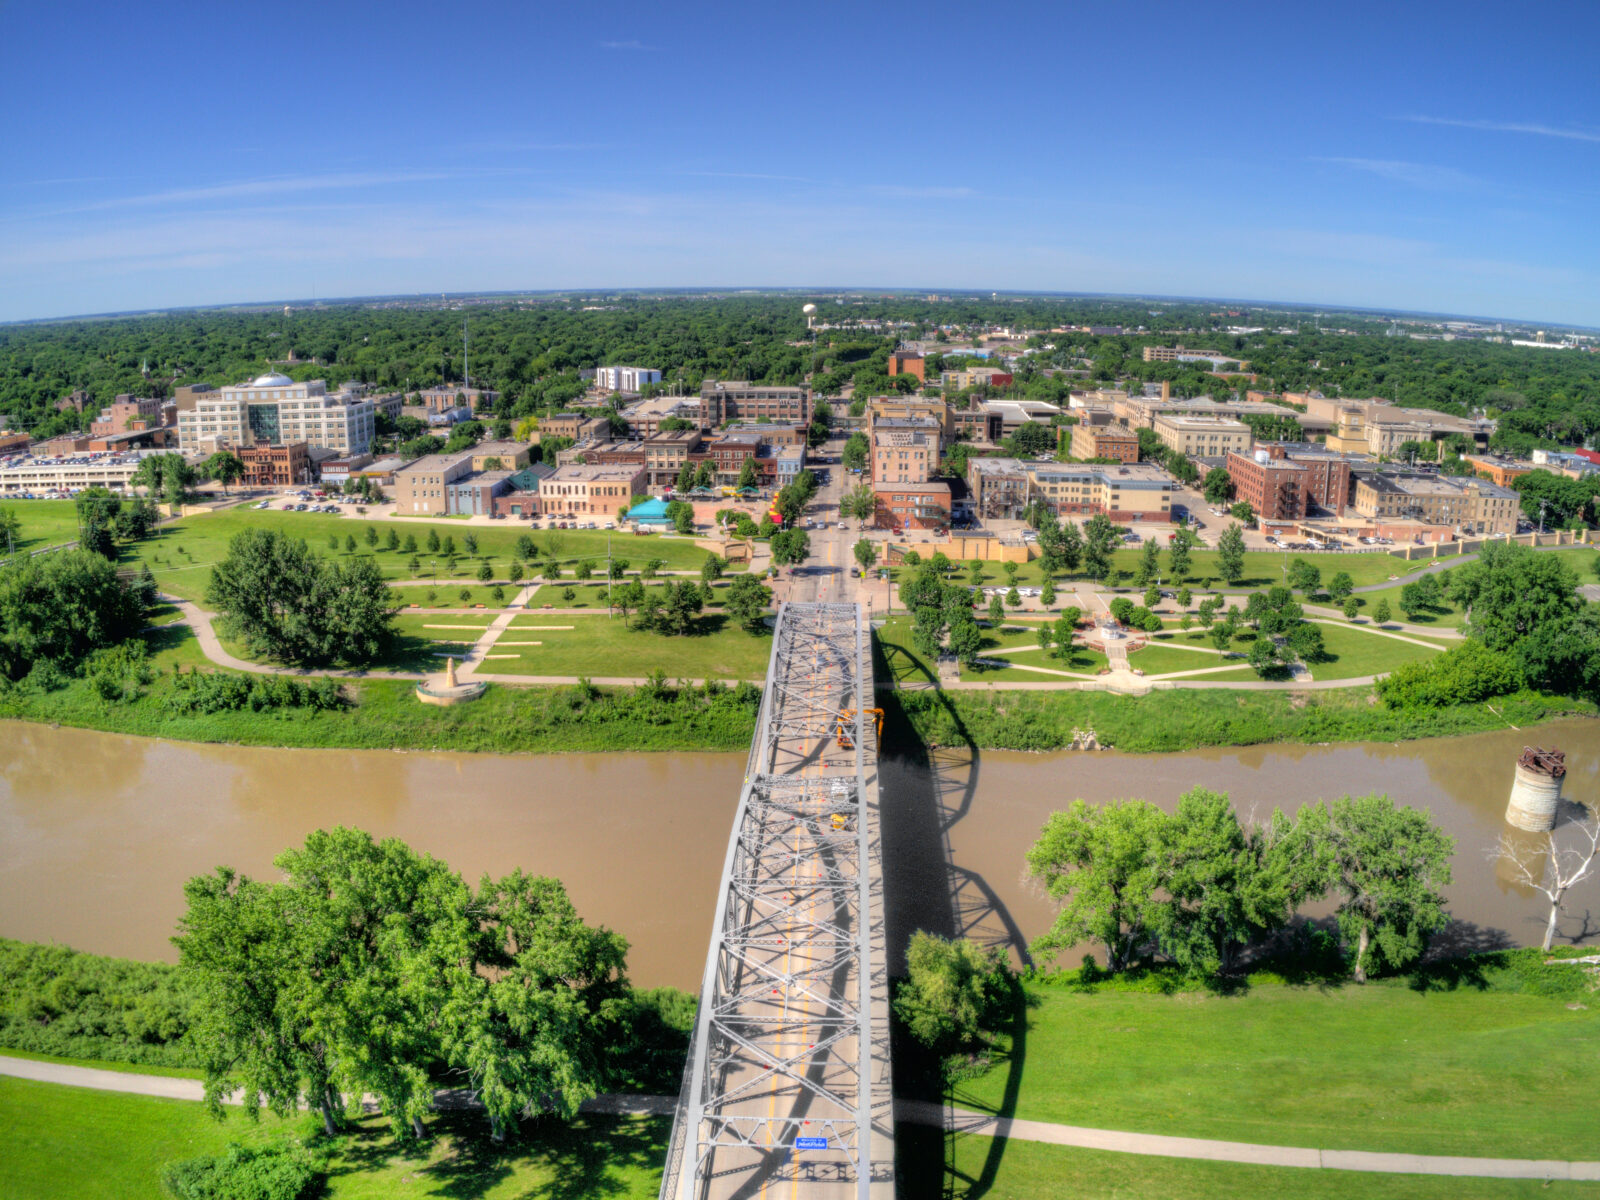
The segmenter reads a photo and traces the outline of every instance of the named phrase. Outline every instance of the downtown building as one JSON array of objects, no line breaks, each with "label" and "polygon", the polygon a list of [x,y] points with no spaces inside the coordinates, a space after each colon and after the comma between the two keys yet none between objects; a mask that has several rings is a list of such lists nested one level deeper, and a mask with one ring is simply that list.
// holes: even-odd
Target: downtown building
[{"label": "downtown building", "polygon": [[369,399],[327,393],[325,381],[296,382],[281,374],[268,373],[240,385],[192,394],[190,407],[179,406],[177,423],[180,449],[187,454],[208,454],[224,448],[233,449],[257,446],[284,446],[299,442],[334,451],[343,456],[369,453],[373,437],[375,405]]}]

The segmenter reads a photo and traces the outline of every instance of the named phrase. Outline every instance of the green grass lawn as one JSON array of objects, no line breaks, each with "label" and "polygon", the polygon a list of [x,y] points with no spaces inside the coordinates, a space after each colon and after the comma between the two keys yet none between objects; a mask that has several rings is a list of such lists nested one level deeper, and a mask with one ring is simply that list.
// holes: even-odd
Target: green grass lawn
[{"label": "green grass lawn", "polygon": [[210,663],[202,651],[192,630],[187,625],[146,630],[143,634],[151,659],[152,666],[162,670],[180,666],[186,669]]},{"label": "green grass lawn", "polygon": [[[1204,652],[1192,649],[1178,649],[1153,640],[1144,647],[1129,654],[1128,659],[1130,667],[1142,670],[1148,675],[1222,667],[1239,661],[1210,652],[1209,642],[1205,643]],[[1191,644],[1186,640],[1181,645]]]},{"label": "green grass lawn", "polygon": [[391,588],[399,602],[406,606],[450,608],[484,606],[485,610],[497,612],[507,606],[518,593],[519,587],[509,584],[502,585],[504,592],[504,601],[496,600],[493,594],[493,585],[442,584],[412,585]]},{"label": "green grass lawn", "polygon": [[[1299,1200],[1518,1200],[1536,1197],[1600,1197],[1600,1184],[1406,1175],[1283,1167],[1140,1156],[962,1134],[947,1144],[941,1131],[903,1124],[896,1127],[901,1196],[949,1196],[953,1200],[1106,1200],[1278,1200],[1289,1195]],[[942,1177],[943,1163],[951,1173]]]},{"label": "green grass lawn", "polygon": [[[1339,571],[1349,572],[1356,586],[1379,583],[1418,568],[1421,564],[1409,564],[1387,553],[1333,554],[1299,555],[1315,561],[1326,578]],[[1244,563],[1244,576],[1236,587],[1252,589],[1282,582],[1285,557],[1281,552],[1246,551]],[[1170,571],[1170,553],[1163,541],[1159,561],[1163,587],[1170,587],[1181,581],[1196,586],[1207,579],[1220,579],[1215,550],[1198,550],[1191,552],[1191,565],[1184,581],[1173,580]],[[1112,572],[1127,571],[1130,581],[1143,556],[1141,548],[1125,548],[1113,552]],[[1035,560],[1019,566],[1016,577],[1018,584],[1039,586],[1043,578],[1039,561]],[[1003,585],[1008,577],[999,563],[984,562],[985,586]],[[1056,576],[1058,587],[1086,580],[1080,571]],[[952,581],[969,582],[965,563],[958,563]]]},{"label": "green grass lawn", "polygon": [[[455,522],[432,525],[419,521],[364,520],[327,514],[293,513],[244,507],[197,515],[162,526],[152,538],[124,549],[124,565],[150,564],[162,589],[195,601],[203,596],[211,565],[224,557],[229,538],[246,528],[269,528],[304,538],[313,550],[332,557],[346,556],[345,539],[354,535],[357,554],[370,554],[387,578],[410,579],[410,552],[384,549],[389,530],[418,539],[419,577],[475,580],[480,558],[489,558],[498,578],[505,578],[520,534],[529,533],[539,550],[539,558],[523,569],[535,575],[548,555],[574,565],[581,557],[601,561],[606,555],[605,531],[531,531],[517,527],[464,529]],[[651,538],[647,547],[629,534],[612,537],[614,555],[632,560],[637,568],[648,558],[662,558],[671,569],[697,570],[708,554],[686,539]],[[450,575],[441,554],[428,551],[426,541],[430,526],[442,537],[453,537],[459,556]],[[463,538],[469,531],[477,537],[479,558],[466,557]],[[363,533],[370,526],[381,536],[376,550],[368,547]],[[329,537],[338,538],[339,550],[329,550]]]},{"label": "green grass lawn", "polygon": [[[534,631],[511,629],[488,653],[517,654],[516,658],[484,660],[479,669],[489,673],[571,676],[618,676],[642,677],[652,670],[661,670],[670,678],[762,679],[772,650],[769,633],[751,634],[716,614],[700,617],[701,634],[673,637],[630,627],[635,619],[577,616],[556,622],[575,626],[571,631]],[[501,646],[502,642],[540,640],[540,646]],[[523,624],[540,624],[530,618]]]},{"label": "green grass lawn", "polygon": [[[581,1118],[568,1126],[555,1122],[525,1122],[520,1135],[503,1147],[493,1145],[481,1114],[440,1114],[427,1119],[428,1138],[420,1144],[397,1143],[383,1120],[369,1117],[334,1145],[328,1170],[326,1200],[374,1200],[398,1195],[483,1200],[538,1196],[655,1197],[670,1123],[664,1118]],[[142,1097],[0,1078],[0,1194],[11,1200],[58,1200],[62,1197],[104,1197],[119,1200],[164,1200],[158,1173],[167,1161],[220,1152],[230,1141],[259,1143],[302,1131],[304,1119],[284,1122],[266,1115],[254,1126],[235,1111],[218,1123],[198,1103]]]},{"label": "green grass lawn", "polygon": [[[1492,989],[1413,990],[1404,979],[1358,986],[1296,987],[1265,984],[1233,996],[1191,991],[1166,996],[1104,989],[1088,994],[1032,984],[1015,1117],[1124,1130],[1291,1146],[1525,1158],[1594,1159],[1592,1065],[1600,1053],[1600,1005],[1570,1011],[1561,999]],[[980,1079],[956,1089],[958,1104],[997,1112],[1011,1068],[1003,1062]]]},{"label": "green grass lawn", "polygon": [[[0,508],[6,508],[20,519],[20,529],[14,540],[14,550],[19,553],[30,552],[76,539],[79,533],[75,503],[70,500],[13,500],[0,497]],[[5,538],[0,536],[0,556],[8,553]]]},{"label": "green grass lawn", "polygon": [[[1378,603],[1383,600],[1387,600],[1391,614],[1391,619],[1421,626],[1436,626],[1440,628],[1459,628],[1465,615],[1447,600],[1441,600],[1437,606],[1426,611],[1420,610],[1409,617],[1401,611],[1399,604],[1402,587],[1397,585],[1372,592],[1355,595],[1360,615],[1370,618]],[[1342,606],[1329,600],[1325,604],[1336,609]]]},{"label": "green grass lawn", "polygon": [[1405,641],[1371,632],[1369,626],[1340,623],[1319,625],[1329,660],[1310,665],[1312,677],[1317,680],[1352,678],[1386,672],[1403,663],[1433,656],[1437,651]]}]

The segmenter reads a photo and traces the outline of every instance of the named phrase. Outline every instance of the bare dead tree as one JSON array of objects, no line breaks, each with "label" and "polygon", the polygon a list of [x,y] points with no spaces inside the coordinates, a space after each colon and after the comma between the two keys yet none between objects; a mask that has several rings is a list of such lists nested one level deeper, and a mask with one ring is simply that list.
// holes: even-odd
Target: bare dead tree
[{"label": "bare dead tree", "polygon": [[[1544,895],[1551,906],[1541,950],[1550,951],[1566,895],[1575,886],[1593,874],[1600,874],[1600,810],[1585,809],[1583,819],[1568,822],[1545,834],[1546,845],[1543,866],[1536,870],[1525,850],[1520,850],[1510,837],[1502,835],[1490,858],[1502,858],[1509,864],[1511,877]],[[1574,831],[1564,839],[1560,836],[1564,829]]]}]

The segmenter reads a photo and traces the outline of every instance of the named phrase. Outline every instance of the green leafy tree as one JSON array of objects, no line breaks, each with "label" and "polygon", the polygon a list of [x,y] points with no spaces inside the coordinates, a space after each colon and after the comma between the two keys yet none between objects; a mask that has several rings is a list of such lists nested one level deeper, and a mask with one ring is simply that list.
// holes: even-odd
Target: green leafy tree
[{"label": "green leafy tree", "polygon": [[1014,586],[1006,593],[1005,603],[1014,609],[1020,607],[1023,601],[1019,590]]},{"label": "green leafy tree", "polygon": [[982,643],[982,634],[969,611],[958,615],[949,623],[948,642],[949,650],[963,667],[971,668],[975,665],[980,655]]},{"label": "green leafy tree", "polygon": [[416,537],[413,533],[408,532],[405,536],[402,546],[402,552],[411,555],[415,555],[418,551],[418,545]]},{"label": "green leafy tree", "polygon": [[841,499],[840,510],[842,515],[848,518],[866,521],[874,517],[876,510],[876,497],[871,485],[861,484],[846,491]]},{"label": "green leafy tree", "polygon": [[426,542],[427,549],[431,553],[439,553],[442,544],[440,536],[437,529],[429,527]]},{"label": "green leafy tree", "polygon": [[804,529],[793,528],[774,533],[769,540],[769,546],[773,563],[780,566],[797,565],[804,562],[809,554],[809,537]]},{"label": "green leafy tree", "polygon": [[1321,585],[1321,571],[1315,564],[1303,558],[1296,557],[1291,560],[1287,574],[1287,585],[1308,595],[1320,589]]},{"label": "green leafy tree", "polygon": [[552,581],[559,580],[562,576],[562,570],[560,565],[555,559],[551,558],[545,561],[541,573],[543,578],[548,581]]},{"label": "green leafy tree", "polygon": [[13,680],[23,679],[40,663],[50,663],[68,671],[92,652],[133,639],[144,622],[145,588],[119,580],[114,563],[91,551],[79,547],[36,557],[24,557],[0,569],[0,676]]},{"label": "green leafy tree", "polygon": [[1110,570],[1112,554],[1117,542],[1117,534],[1114,526],[1104,514],[1095,514],[1085,525],[1083,531],[1083,561],[1086,573],[1095,580],[1103,580]]},{"label": "green leafy tree", "polygon": [[1040,649],[1046,657],[1051,656],[1055,640],[1055,627],[1051,622],[1040,623],[1036,630],[1036,640]]},{"label": "green leafy tree", "polygon": [[1344,616],[1347,621],[1354,621],[1359,613],[1360,604],[1357,598],[1353,596],[1349,596],[1343,601],[1342,611]]},{"label": "green leafy tree", "polygon": [[487,559],[482,561],[476,573],[478,581],[485,584],[491,581],[494,577],[494,571],[491,562]]},{"label": "green leafy tree", "polygon": [[681,494],[689,492],[694,486],[695,465],[686,459],[681,466],[674,485],[674,492]]},{"label": "green leafy tree", "polygon": [[469,531],[463,535],[462,543],[467,556],[476,556],[478,552],[478,539],[475,533]]},{"label": "green leafy tree", "polygon": [[1042,608],[1047,610],[1053,607],[1057,599],[1057,594],[1053,579],[1046,577],[1041,589],[1040,600]]},{"label": "green leafy tree", "polygon": [[1230,506],[1229,513],[1234,519],[1247,525],[1253,524],[1256,519],[1256,513],[1250,504],[1245,501],[1239,501]]},{"label": "green leafy tree", "polygon": [[1143,596],[1143,605],[1148,609],[1153,609],[1158,606],[1161,597],[1160,592],[1156,586],[1152,583],[1146,589]]},{"label": "green leafy tree", "polygon": [[1120,801],[1095,807],[1077,799],[1064,811],[1053,812],[1027,856],[1029,872],[1061,906],[1049,931],[1031,944],[1032,952],[1044,962],[1087,941],[1105,948],[1108,970],[1119,971],[1132,964],[1146,945],[1159,912],[1161,810],[1143,801]]},{"label": "green leafy tree", "polygon": [[942,1058],[970,1055],[985,1048],[993,1032],[1005,1024],[1016,995],[1016,984],[1002,952],[997,947],[984,947],[968,939],[950,941],[922,931],[914,932],[907,950],[907,978],[895,994],[894,1012],[914,1039]]},{"label": "green leafy tree", "polygon": [[759,477],[755,459],[748,456],[742,463],[737,480],[736,486],[740,489],[753,489],[758,482]]},{"label": "green leafy tree", "polygon": [[693,506],[686,501],[674,499],[667,504],[666,511],[667,518],[672,521],[675,531],[686,536],[694,532],[694,513]]},{"label": "green leafy tree", "polygon": [[1004,623],[1005,616],[1004,605],[1001,596],[997,593],[990,600],[987,612],[989,622],[993,627],[998,628]]},{"label": "green leafy tree", "polygon": [[245,465],[237,454],[228,450],[221,450],[210,455],[201,466],[201,474],[222,484],[225,495],[228,487],[243,477],[245,473]]},{"label": "green leafy tree", "polygon": [[1243,578],[1245,548],[1241,527],[1237,524],[1231,524],[1219,538],[1217,546],[1217,562],[1219,574],[1229,585],[1235,585]]},{"label": "green leafy tree", "polygon": [[1207,502],[1216,506],[1226,505],[1232,498],[1234,486],[1230,476],[1225,468],[1215,467],[1206,472],[1203,482],[1203,495]]},{"label": "green leafy tree", "polygon": [[700,587],[689,579],[664,585],[660,608],[653,617],[652,626],[656,631],[673,636],[687,635],[696,631],[698,624],[697,618],[704,608],[704,600]]},{"label": "green leafy tree", "polygon": [[1450,921],[1442,888],[1451,881],[1450,861],[1455,841],[1434,825],[1427,811],[1396,805],[1387,795],[1373,794],[1361,797],[1344,797],[1327,806],[1320,802],[1302,809],[1299,820],[1315,839],[1326,864],[1326,882],[1338,899],[1336,915],[1342,936],[1354,950],[1352,973],[1357,982],[1365,982],[1371,970],[1400,970],[1420,958],[1432,936]]},{"label": "green leafy tree", "polygon": [[1343,601],[1350,596],[1354,589],[1353,579],[1349,573],[1344,571],[1338,571],[1328,581],[1327,590],[1330,597],[1336,601]]},{"label": "green leafy tree", "polygon": [[1160,569],[1159,546],[1154,539],[1144,541],[1134,576],[1136,586],[1142,589],[1154,582]]},{"label": "green leafy tree", "polygon": [[390,552],[394,552],[400,550],[401,542],[399,536],[396,530],[391,526],[387,531],[385,542],[386,549]]},{"label": "green leafy tree", "polygon": [[364,530],[363,537],[369,549],[375,549],[379,541],[379,536],[375,527],[368,524]]},{"label": "green leafy tree", "polygon": [[440,549],[440,553],[447,558],[452,559],[456,556],[457,550],[453,535],[447,534],[443,537]]},{"label": "green leafy tree", "polygon": [[357,549],[357,543],[353,534],[347,534],[344,541],[344,547],[347,554],[354,554]]},{"label": "green leafy tree", "polygon": [[311,554],[305,542],[269,529],[247,529],[232,537],[226,557],[213,568],[206,594],[208,606],[218,613],[224,632],[244,642],[252,654],[296,665],[319,665],[335,661],[362,663],[378,657],[389,645],[398,603],[372,558],[363,557],[334,562]]},{"label": "green leafy tree", "polygon": [[1391,618],[1390,606],[1386,598],[1380,598],[1373,610],[1373,619],[1376,624],[1381,626],[1387,624]]},{"label": "green leafy tree", "polygon": [[630,612],[638,610],[645,600],[645,586],[640,580],[631,580],[612,590],[610,602],[612,607],[621,612],[625,623]]},{"label": "green leafy tree", "polygon": [[858,432],[851,434],[847,439],[841,453],[841,465],[848,470],[862,470],[866,465],[870,449],[868,440],[865,434]]},{"label": "green leafy tree", "polygon": [[1562,625],[1576,613],[1582,604],[1576,593],[1577,575],[1558,557],[1515,544],[1492,541],[1484,546],[1478,559],[1454,572],[1451,588],[1453,599],[1466,612],[1466,631],[1494,650],[1509,650],[1538,629]]},{"label": "green leafy tree", "polygon": [[753,631],[760,629],[772,599],[772,592],[754,576],[748,573],[741,573],[733,576],[724,598],[724,609],[730,618],[748,630]]},{"label": "green leafy tree", "polygon": [[1170,565],[1170,577],[1174,583],[1180,583],[1188,578],[1191,567],[1191,553],[1197,538],[1187,526],[1180,526],[1174,534],[1169,547]]},{"label": "green leafy tree", "polygon": [[574,577],[580,581],[588,581],[593,577],[594,569],[594,564],[592,560],[584,559],[578,562],[574,570]]},{"label": "green leafy tree", "polygon": [[707,556],[701,563],[700,574],[703,583],[709,585],[722,578],[726,567],[726,560],[717,555],[712,554]]},{"label": "green leafy tree", "polygon": [[518,536],[515,546],[517,557],[531,562],[538,556],[538,547],[531,535],[527,533],[523,533]]},{"label": "green leafy tree", "polygon": [[982,562],[975,558],[967,563],[967,579],[969,586],[978,587],[982,586],[984,579],[984,571]]},{"label": "green leafy tree", "polygon": [[82,489],[74,498],[74,505],[78,520],[78,541],[80,547],[106,558],[115,558],[114,532],[122,507],[121,498],[102,486]]},{"label": "green leafy tree", "polygon": [[853,549],[853,556],[863,571],[869,570],[877,560],[878,550],[877,545],[864,537],[855,543]]}]

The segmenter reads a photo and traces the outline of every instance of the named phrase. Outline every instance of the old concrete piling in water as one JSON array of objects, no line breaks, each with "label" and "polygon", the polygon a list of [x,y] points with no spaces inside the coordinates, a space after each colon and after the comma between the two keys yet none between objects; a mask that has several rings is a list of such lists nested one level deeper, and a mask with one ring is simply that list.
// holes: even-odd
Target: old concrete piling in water
[{"label": "old concrete piling in water", "polygon": [[1525,747],[1515,767],[1514,778],[1505,818],[1508,823],[1520,829],[1532,832],[1546,832],[1555,827],[1565,772],[1565,755],[1561,750]]}]

